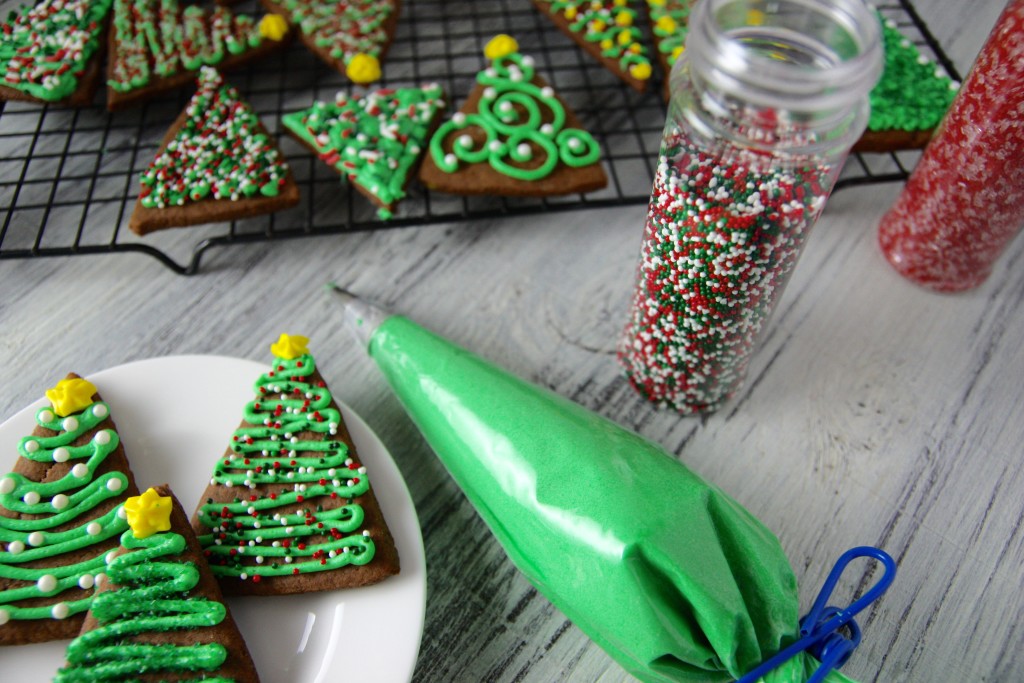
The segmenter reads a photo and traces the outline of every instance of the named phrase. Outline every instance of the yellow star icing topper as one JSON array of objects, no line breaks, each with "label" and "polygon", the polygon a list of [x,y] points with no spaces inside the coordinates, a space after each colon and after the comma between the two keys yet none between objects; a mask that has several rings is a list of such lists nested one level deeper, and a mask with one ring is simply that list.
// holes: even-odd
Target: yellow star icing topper
[{"label": "yellow star icing topper", "polygon": [[170,518],[172,507],[172,498],[168,496],[160,496],[154,488],[148,488],[141,496],[130,497],[125,501],[124,506],[127,516],[127,521],[136,538],[143,539],[161,531],[167,531],[171,529]]},{"label": "yellow star icing topper", "polygon": [[346,67],[346,76],[355,83],[364,84],[373,82],[380,79],[382,74],[380,64],[377,58],[372,55],[363,53],[359,53],[352,57]]},{"label": "yellow star icing topper", "polygon": [[507,34],[499,34],[492,38],[486,45],[484,50],[484,54],[487,59],[494,60],[519,51],[519,46],[516,40]]},{"label": "yellow star icing topper", "polygon": [[86,380],[79,378],[61,380],[57,385],[45,392],[46,397],[51,403],[56,414],[62,418],[77,412],[87,407],[93,403],[92,397],[97,391],[95,386]]},{"label": "yellow star icing topper", "polygon": [[309,352],[307,345],[309,341],[307,337],[296,335],[290,335],[282,333],[276,343],[271,344],[270,348],[273,355],[278,358],[285,360],[292,360]]},{"label": "yellow star icing topper", "polygon": [[274,41],[280,41],[287,35],[289,28],[288,24],[285,18],[279,14],[271,13],[264,16],[259,23],[259,31],[262,36]]}]

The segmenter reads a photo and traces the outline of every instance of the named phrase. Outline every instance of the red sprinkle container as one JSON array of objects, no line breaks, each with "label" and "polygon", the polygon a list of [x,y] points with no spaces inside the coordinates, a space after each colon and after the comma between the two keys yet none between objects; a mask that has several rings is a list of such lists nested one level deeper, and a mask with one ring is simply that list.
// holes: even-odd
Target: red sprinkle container
[{"label": "red sprinkle container", "polygon": [[899,273],[918,284],[942,292],[962,291],[978,286],[988,278],[997,259],[1024,224],[1024,0],[1011,0],[999,19],[932,142],[928,146],[897,201],[879,224],[879,243],[884,254]]}]

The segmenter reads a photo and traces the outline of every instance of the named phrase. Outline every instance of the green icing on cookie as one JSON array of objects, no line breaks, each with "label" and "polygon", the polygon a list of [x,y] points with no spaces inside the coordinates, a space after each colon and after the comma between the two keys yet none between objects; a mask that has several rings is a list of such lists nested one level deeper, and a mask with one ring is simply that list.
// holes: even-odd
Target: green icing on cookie
[{"label": "green icing on cookie", "polygon": [[[566,111],[551,87],[534,84],[534,63],[532,58],[514,52],[493,60],[492,66],[478,74],[477,81],[484,89],[475,113],[459,112],[437,130],[430,143],[431,158],[442,172],[453,173],[463,164],[487,163],[501,174],[523,181],[537,181],[549,176],[561,163],[576,168],[597,162],[600,156],[600,147],[589,133],[583,130],[566,127]],[[451,152],[445,153],[445,143],[452,135]]]},{"label": "green icing on cookie", "polygon": [[234,14],[221,6],[209,12],[193,4],[181,9],[177,0],[115,0],[113,24],[115,48],[111,58],[111,77],[107,82],[114,91],[122,93],[145,87],[155,78],[166,78],[185,71],[194,71],[205,65],[214,67],[229,56],[257,47],[267,40],[256,21],[250,16]]},{"label": "green icing on cookie", "polygon": [[[390,207],[405,196],[405,185],[425,146],[432,122],[438,111],[445,106],[441,87],[432,84],[421,88],[378,89],[362,97],[352,97],[340,92],[333,103],[318,102],[308,109],[285,115],[282,120],[286,127],[309,146],[317,151],[327,164],[377,198],[381,204]],[[390,218],[390,210],[382,209],[381,219]]]},{"label": "green icing on cookie", "polygon": [[[103,552],[94,547],[111,538],[115,538],[127,528],[120,504],[98,517],[92,510],[112,499],[122,498],[129,485],[127,475],[118,471],[104,471],[107,459],[120,443],[116,431],[98,428],[110,414],[107,404],[98,401],[71,415],[59,418],[49,407],[36,412],[36,424],[55,433],[51,436],[28,436],[19,441],[18,452],[22,458],[45,464],[66,463],[70,466],[62,477],[38,483],[15,471],[0,478],[0,505],[8,514],[0,515],[0,578],[27,583],[0,591],[0,627],[10,620],[61,619],[87,610],[91,599],[90,590],[106,568]],[[86,554],[76,562],[68,562],[63,556],[82,552]],[[83,444],[73,445],[91,435]]]},{"label": "green icing on cookie", "polygon": [[286,13],[290,22],[298,26],[304,35],[311,37],[316,47],[327,51],[331,58],[346,63],[357,54],[367,54],[379,58],[384,47],[391,39],[384,27],[395,10],[395,2],[391,0],[275,0],[275,4],[279,5]]},{"label": "green icing on cookie", "polygon": [[924,56],[912,42],[902,35],[892,21],[882,18],[882,27],[885,56],[884,71],[879,82],[870,94],[871,113],[867,129],[874,131],[897,130],[906,131],[931,130],[939,124],[956,95],[958,84],[949,78],[936,63]]},{"label": "green icing on cookie", "polygon": [[7,20],[0,25],[0,62],[4,69],[3,85],[45,101],[58,101],[72,94],[79,85],[79,79],[99,47],[106,16],[110,9],[112,0],[45,0],[35,5],[11,12]]},{"label": "green icing on cookie", "polygon": [[647,0],[652,30],[656,41],[658,51],[665,56],[668,65],[672,66],[685,49],[685,43],[688,32],[688,22],[695,0]]},{"label": "green icing on cookie", "polygon": [[200,73],[197,90],[186,110],[187,119],[175,137],[155,159],[142,175],[140,197],[142,207],[159,209],[203,200],[207,198],[235,200],[258,196],[275,197],[287,181],[288,167],[274,142],[263,130],[255,113],[240,97],[235,89],[225,84],[220,74],[212,67],[204,67]]},{"label": "green icing on cookie", "polygon": [[583,41],[599,46],[602,57],[615,60],[622,71],[641,81],[646,81],[651,77],[652,69],[641,31],[636,25],[637,12],[629,6],[628,0],[542,0],[552,14],[561,15],[568,24],[571,31],[581,37]]},{"label": "green icing on cookie", "polygon": [[[199,582],[200,574],[195,564],[175,558],[187,549],[184,537],[175,533],[161,533],[140,539],[129,530],[121,536],[121,544],[129,551],[112,559],[107,567],[107,577],[119,587],[98,594],[90,610],[99,623],[97,627],[82,634],[70,643],[67,652],[68,664],[56,674],[55,683],[97,683],[129,680],[143,673],[175,674],[174,680],[232,683],[231,679],[203,675],[221,667],[227,659],[227,650],[218,642],[201,642],[152,644],[135,640],[137,636],[157,633],[191,631],[215,626],[224,620],[227,611],[223,604],[204,597],[189,594]],[[184,673],[201,675],[188,679],[179,678]]]}]

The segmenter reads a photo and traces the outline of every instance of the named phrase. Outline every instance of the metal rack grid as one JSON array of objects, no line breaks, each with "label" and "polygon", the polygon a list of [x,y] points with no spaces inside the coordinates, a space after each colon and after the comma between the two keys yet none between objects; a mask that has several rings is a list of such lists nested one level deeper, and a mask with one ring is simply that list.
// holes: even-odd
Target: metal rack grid
[{"label": "metal rack grid", "polygon": [[[158,232],[140,239],[126,228],[137,195],[139,175],[152,158],[166,129],[188,101],[189,91],[158,97],[132,110],[110,114],[105,110],[102,91],[92,107],[78,110],[18,103],[0,104],[0,259],[124,252],[146,253],[181,275],[197,273],[203,256],[212,247],[277,239],[647,203],[665,114],[658,74],[646,94],[636,94],[580,50],[525,0],[477,0],[468,12],[466,3],[442,0],[405,0],[398,30],[385,62],[383,86],[398,87],[433,82],[442,84],[454,109],[461,105],[484,62],[482,48],[491,36],[503,32],[516,36],[524,53],[535,57],[539,70],[575,111],[600,144],[610,185],[603,190],[583,195],[531,199],[453,196],[426,190],[413,182],[391,221],[380,221],[373,206],[328,168],[287,136],[281,136],[281,149],[291,164],[303,197],[298,207],[266,216],[221,224]],[[354,88],[295,41],[285,52],[228,74],[228,78],[250,102],[272,134],[281,133],[281,115]],[[919,155],[912,153],[852,155],[836,188],[904,180]],[[908,0],[891,0],[877,9],[957,80],[957,72]],[[254,0],[235,5],[236,11],[261,12]],[[12,3],[0,1],[0,11],[10,10]]]}]

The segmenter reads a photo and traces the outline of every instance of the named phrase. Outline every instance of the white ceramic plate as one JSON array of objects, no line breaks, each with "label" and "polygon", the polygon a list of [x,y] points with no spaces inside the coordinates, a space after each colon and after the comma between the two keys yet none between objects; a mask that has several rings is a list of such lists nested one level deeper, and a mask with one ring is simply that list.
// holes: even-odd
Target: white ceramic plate
[{"label": "white ceramic plate", "polygon": [[[385,447],[360,417],[339,400],[342,412],[398,547],[402,573],[370,587],[297,596],[231,598],[229,604],[253,656],[263,683],[332,683],[343,679],[371,683],[393,683],[412,679],[424,623],[426,580],[424,552],[418,519],[408,489]],[[218,356],[176,356],[129,363],[88,376],[108,403],[140,489],[168,482],[189,516],[208,482],[213,463],[223,452],[241,417],[243,405],[251,399],[253,383],[269,366],[257,362]],[[27,683],[50,681],[63,660],[67,641],[0,648],[0,680]],[[16,442],[34,429],[34,412],[46,402],[43,398],[0,425],[0,473],[10,471],[16,458]]]}]

